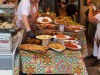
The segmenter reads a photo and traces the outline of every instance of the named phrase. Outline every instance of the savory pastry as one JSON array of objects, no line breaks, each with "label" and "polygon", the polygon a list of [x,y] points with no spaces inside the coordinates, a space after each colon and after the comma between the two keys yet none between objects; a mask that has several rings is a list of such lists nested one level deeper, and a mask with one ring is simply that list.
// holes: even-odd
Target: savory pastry
[{"label": "savory pastry", "polygon": [[43,52],[49,49],[48,48],[47,46],[42,46],[34,44],[23,44],[19,46],[19,49],[27,50],[34,51],[39,51]]},{"label": "savory pastry", "polygon": [[49,47],[55,49],[60,50],[62,50],[66,47],[61,44],[57,43],[53,43],[49,45]]}]

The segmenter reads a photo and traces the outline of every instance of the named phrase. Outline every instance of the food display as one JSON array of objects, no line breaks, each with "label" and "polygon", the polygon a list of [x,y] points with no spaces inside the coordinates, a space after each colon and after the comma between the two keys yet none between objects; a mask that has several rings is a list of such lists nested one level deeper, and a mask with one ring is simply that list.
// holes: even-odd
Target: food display
[{"label": "food display", "polygon": [[40,29],[55,29],[56,27],[56,25],[54,24],[49,23],[47,24],[37,24],[37,27]]},{"label": "food display", "polygon": [[64,50],[65,50],[65,46],[61,44],[57,43],[51,43],[53,44],[49,44],[49,47],[54,50],[60,52]]},{"label": "food display", "polygon": [[80,32],[85,30],[84,26],[79,24],[76,25],[76,23],[70,24],[70,23],[65,26],[65,31],[69,31]]},{"label": "food display", "polygon": [[69,18],[71,17],[66,16],[68,17],[62,16],[58,16],[60,17],[56,17],[54,21],[54,23],[59,24],[65,24],[66,26],[67,23],[74,22]]},{"label": "food display", "polygon": [[65,44],[66,48],[73,50],[80,50],[81,48],[81,46],[77,44],[70,42],[69,42]]},{"label": "food display", "polygon": [[56,18],[55,21],[56,24],[64,24],[65,22],[65,20],[61,18]]},{"label": "food display", "polygon": [[47,17],[40,17],[36,20],[40,23],[48,23],[52,22],[51,18]]},{"label": "food display", "polygon": [[25,43],[30,44],[41,44],[41,40],[37,39],[35,39],[27,38],[25,42]]},{"label": "food display", "polygon": [[47,46],[42,46],[34,44],[23,44],[19,46],[20,49],[25,50],[37,52],[44,52],[49,49],[48,48]]},{"label": "food display", "polygon": [[44,30],[43,31],[42,29],[41,34],[50,35],[56,35],[62,33],[60,31],[52,29],[46,29]]},{"label": "food display", "polygon": [[48,19],[42,19],[42,22],[49,22]]},{"label": "food display", "polygon": [[66,40],[78,40],[76,38],[72,37],[71,37]]},{"label": "food display", "polygon": [[58,38],[66,38],[66,36],[62,34],[59,34],[55,36]]},{"label": "food display", "polygon": [[66,35],[60,34],[56,34],[58,35],[54,35],[53,37],[59,39],[67,39],[71,37]]},{"label": "food display", "polygon": [[36,36],[36,38],[41,39],[51,39],[53,37],[50,35],[38,35],[40,36]]},{"label": "food display", "polygon": [[8,29],[12,28],[16,26],[15,24],[12,24],[8,22],[2,22],[4,23],[0,23],[0,29]]}]

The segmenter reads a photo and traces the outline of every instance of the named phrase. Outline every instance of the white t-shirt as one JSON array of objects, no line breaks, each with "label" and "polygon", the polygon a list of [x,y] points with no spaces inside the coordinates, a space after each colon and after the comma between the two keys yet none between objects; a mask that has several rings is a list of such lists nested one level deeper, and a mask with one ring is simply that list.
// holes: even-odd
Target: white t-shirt
[{"label": "white t-shirt", "polygon": [[100,22],[100,13],[94,16],[97,18]]},{"label": "white t-shirt", "polygon": [[[96,15],[95,14],[96,20],[97,18],[99,22],[97,22],[97,29],[95,35],[95,39],[99,38],[98,39],[100,40],[100,13]],[[98,46],[97,48],[96,41],[94,41],[94,50],[93,55],[97,57],[99,60],[100,58],[100,45],[98,49]]]},{"label": "white t-shirt", "polygon": [[99,22],[97,22],[97,31],[100,32],[100,13],[96,15],[95,14],[96,20],[97,18]]},{"label": "white t-shirt", "polygon": [[99,36],[100,38],[100,13],[94,16],[96,17],[94,18],[98,19],[99,22],[97,22],[97,32],[99,33],[97,33]]},{"label": "white t-shirt", "polygon": [[[16,13],[17,17],[16,25],[19,27],[23,27],[21,22],[22,18],[22,14],[29,16],[31,11],[30,9],[31,5],[31,4],[30,0],[21,0],[21,2],[20,2]],[[33,7],[32,11],[35,13],[37,12],[36,7]],[[38,2],[37,4],[37,10],[38,8]]]},{"label": "white t-shirt", "polygon": [[30,12],[30,7],[31,3],[30,5],[30,0],[21,0],[21,2],[19,4],[18,9],[16,15],[17,13],[17,16],[18,20],[22,20],[22,14],[24,14],[28,16]]}]

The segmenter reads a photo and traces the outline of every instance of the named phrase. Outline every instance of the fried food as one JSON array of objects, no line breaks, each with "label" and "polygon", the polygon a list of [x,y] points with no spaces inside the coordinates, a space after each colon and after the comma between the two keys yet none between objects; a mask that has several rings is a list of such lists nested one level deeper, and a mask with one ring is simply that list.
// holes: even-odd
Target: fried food
[{"label": "fried food", "polygon": [[48,19],[44,19],[41,21],[45,22],[49,22]]}]

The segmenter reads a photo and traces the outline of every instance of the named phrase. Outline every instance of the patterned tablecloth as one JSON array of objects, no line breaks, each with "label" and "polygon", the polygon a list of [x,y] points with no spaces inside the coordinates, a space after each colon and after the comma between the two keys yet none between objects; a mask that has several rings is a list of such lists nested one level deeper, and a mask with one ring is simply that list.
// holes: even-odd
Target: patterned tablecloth
[{"label": "patterned tablecloth", "polygon": [[83,57],[81,53],[81,51],[75,51],[65,50],[62,52],[58,52],[51,50],[48,51],[44,53],[38,53],[30,51],[28,51],[20,50],[19,54],[17,58],[17,62],[16,60],[15,65],[16,63],[15,68],[15,75],[19,75],[19,70],[22,70],[23,73],[32,74],[67,74],[82,75],[88,75],[83,59]]}]

